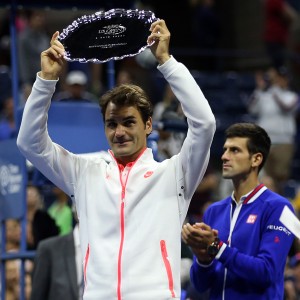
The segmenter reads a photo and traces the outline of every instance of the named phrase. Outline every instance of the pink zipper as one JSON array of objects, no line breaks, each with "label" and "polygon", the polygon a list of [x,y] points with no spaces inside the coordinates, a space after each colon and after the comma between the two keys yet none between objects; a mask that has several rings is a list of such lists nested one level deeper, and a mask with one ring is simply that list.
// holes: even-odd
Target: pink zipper
[{"label": "pink zipper", "polygon": [[120,171],[120,181],[122,186],[121,199],[120,218],[120,227],[121,237],[119,250],[118,259],[118,267],[117,274],[118,278],[117,287],[117,299],[120,300],[122,299],[121,291],[122,271],[122,254],[124,241],[125,221],[124,213],[125,205],[124,198],[125,200],[125,191],[128,178],[130,171],[129,171],[126,178],[125,183],[123,183],[122,179],[122,175]]},{"label": "pink zipper", "polygon": [[171,293],[172,298],[175,298],[174,286],[173,279],[172,271],[168,256],[167,251],[166,245],[164,240],[161,240],[160,243],[161,251],[163,259],[167,273],[169,285],[169,289]]},{"label": "pink zipper", "polygon": [[120,222],[121,238],[119,250],[118,261],[118,277],[117,294],[118,300],[121,300],[121,281],[122,275],[121,277],[122,271],[121,265],[122,259],[122,254],[124,239],[124,202],[122,199],[121,207]]},{"label": "pink zipper", "polygon": [[[127,174],[126,178],[125,183],[123,182],[122,177],[122,171],[123,170],[119,169],[119,173],[120,181],[122,188],[121,197],[120,218],[120,226],[121,236],[119,250],[118,258],[117,275],[118,280],[117,285],[117,298],[118,300],[122,300],[121,288],[122,274],[122,256],[124,240],[125,222],[125,217],[124,215],[125,203],[124,201],[125,197],[127,180],[132,167],[147,148],[145,148],[140,154],[138,158],[135,160]],[[115,160],[118,166],[118,163],[112,151],[110,149],[109,151]]]}]

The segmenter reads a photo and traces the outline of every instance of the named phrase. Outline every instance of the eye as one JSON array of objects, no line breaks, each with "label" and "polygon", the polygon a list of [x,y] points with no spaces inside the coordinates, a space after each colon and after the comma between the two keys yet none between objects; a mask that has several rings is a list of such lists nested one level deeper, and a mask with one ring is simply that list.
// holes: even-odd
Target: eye
[{"label": "eye", "polygon": [[124,126],[126,127],[130,127],[134,125],[135,123],[135,121],[133,120],[127,120],[124,122]]},{"label": "eye", "polygon": [[117,123],[112,121],[108,121],[107,123],[106,121],[106,127],[107,127],[111,129],[115,129],[117,125]]}]

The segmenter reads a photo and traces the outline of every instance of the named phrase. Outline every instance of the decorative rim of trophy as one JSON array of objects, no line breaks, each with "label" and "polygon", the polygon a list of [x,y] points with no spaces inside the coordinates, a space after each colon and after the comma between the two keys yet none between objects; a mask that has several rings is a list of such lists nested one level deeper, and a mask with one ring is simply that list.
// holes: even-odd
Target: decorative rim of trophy
[{"label": "decorative rim of trophy", "polygon": [[152,46],[147,44],[147,39],[150,34],[149,30],[152,23],[158,19],[152,11],[123,9],[112,9],[106,12],[100,11],[90,15],[85,15],[75,20],[59,34],[59,41],[65,46],[65,59],[68,61],[78,61],[82,63],[90,62],[97,63],[103,63],[112,60],[120,60],[126,57],[132,57],[144,51],[147,47]]}]

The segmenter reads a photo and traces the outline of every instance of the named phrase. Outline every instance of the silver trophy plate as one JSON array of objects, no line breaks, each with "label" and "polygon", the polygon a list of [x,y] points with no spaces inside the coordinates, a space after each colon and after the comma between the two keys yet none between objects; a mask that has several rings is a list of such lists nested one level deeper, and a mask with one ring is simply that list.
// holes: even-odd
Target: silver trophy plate
[{"label": "silver trophy plate", "polygon": [[149,30],[152,23],[157,20],[153,12],[142,10],[113,9],[106,12],[101,11],[90,15],[85,15],[72,22],[72,24],[65,28],[59,36],[59,40],[65,46],[65,59],[68,61],[78,61],[84,63],[88,62],[103,63],[112,60],[119,60],[127,57],[134,56],[140,53],[150,46],[147,43],[147,39],[150,34]]}]

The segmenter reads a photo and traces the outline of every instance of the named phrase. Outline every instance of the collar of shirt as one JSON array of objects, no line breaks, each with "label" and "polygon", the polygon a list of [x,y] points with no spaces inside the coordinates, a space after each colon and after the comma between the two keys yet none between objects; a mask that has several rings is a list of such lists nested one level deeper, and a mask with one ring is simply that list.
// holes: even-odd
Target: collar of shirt
[{"label": "collar of shirt", "polygon": [[[259,185],[254,188],[254,189],[250,191],[246,194],[241,197],[240,201],[244,204],[250,203],[256,200],[262,192],[266,190],[268,188],[263,184],[259,184]],[[238,203],[235,198],[234,194],[234,190],[231,195],[232,200],[237,204]]]}]

